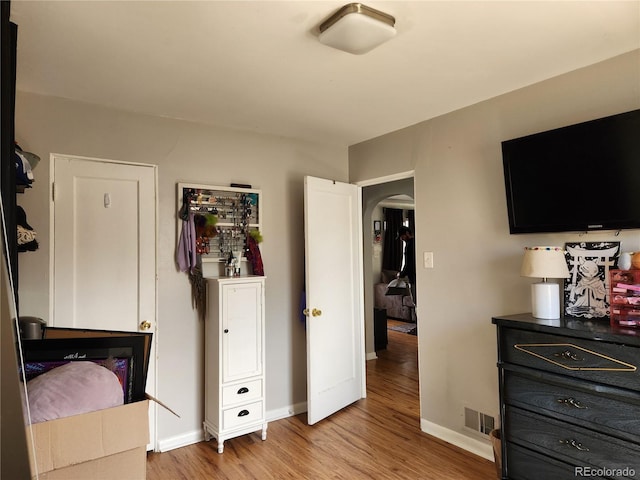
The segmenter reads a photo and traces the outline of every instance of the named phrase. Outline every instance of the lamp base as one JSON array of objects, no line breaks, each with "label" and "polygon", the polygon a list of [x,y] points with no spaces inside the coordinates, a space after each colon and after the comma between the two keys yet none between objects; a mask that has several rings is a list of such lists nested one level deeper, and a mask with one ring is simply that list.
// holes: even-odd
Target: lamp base
[{"label": "lamp base", "polygon": [[532,284],[531,288],[532,304],[532,314],[534,318],[549,319],[560,319],[560,313],[559,290],[559,284],[544,281],[538,283]]}]

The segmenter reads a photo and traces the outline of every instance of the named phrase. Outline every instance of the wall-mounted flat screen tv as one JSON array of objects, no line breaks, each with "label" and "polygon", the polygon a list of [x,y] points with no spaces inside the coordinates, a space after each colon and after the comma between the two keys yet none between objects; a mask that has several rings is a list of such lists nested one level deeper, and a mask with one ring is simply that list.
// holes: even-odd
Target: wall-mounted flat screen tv
[{"label": "wall-mounted flat screen tv", "polygon": [[510,233],[522,233],[635,229],[640,228],[640,109],[501,142],[502,150]]}]

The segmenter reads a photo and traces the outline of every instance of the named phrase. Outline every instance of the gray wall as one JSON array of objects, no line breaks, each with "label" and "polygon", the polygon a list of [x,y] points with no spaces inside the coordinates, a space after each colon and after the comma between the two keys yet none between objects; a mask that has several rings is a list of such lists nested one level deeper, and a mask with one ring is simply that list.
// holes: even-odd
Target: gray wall
[{"label": "gray wall", "polygon": [[39,251],[20,254],[20,292],[21,314],[49,319],[49,156],[50,152],[158,165],[159,216],[158,261],[158,334],[155,339],[158,349],[158,397],[181,415],[179,419],[160,408],[158,431],[161,447],[168,448],[195,441],[202,436],[203,406],[203,325],[191,307],[190,285],[186,275],[178,271],[174,261],[177,238],[176,186],[178,182],[224,185],[234,182],[251,184],[263,192],[263,241],[261,245],[266,277],[266,407],[269,418],[286,416],[305,405],[306,399],[306,355],[304,330],[299,320],[299,301],[303,283],[304,245],[303,218],[303,176],[308,175],[348,181],[347,149],[278,137],[246,133],[174,120],[123,112],[55,98],[19,92],[16,104],[16,137],[22,148],[37,154],[43,159],[35,170],[35,186],[19,196],[18,201],[26,210],[29,222],[38,233]]},{"label": "gray wall", "polygon": [[[425,250],[434,252],[434,268],[426,270],[418,263],[417,280],[420,384],[422,429],[487,456],[492,456],[486,440],[463,429],[465,406],[498,417],[498,399],[495,332],[490,316],[530,311],[529,280],[519,276],[523,247],[534,245],[563,245],[568,241],[619,240],[626,251],[640,250],[639,231],[609,232],[581,235],[577,233],[510,235],[508,228],[500,141],[583,121],[640,108],[640,49],[629,53],[418,124],[351,147],[349,153],[350,181],[357,182],[408,171],[415,171],[416,255],[419,260]],[[592,185],[589,190],[611,188],[615,187]]]}]

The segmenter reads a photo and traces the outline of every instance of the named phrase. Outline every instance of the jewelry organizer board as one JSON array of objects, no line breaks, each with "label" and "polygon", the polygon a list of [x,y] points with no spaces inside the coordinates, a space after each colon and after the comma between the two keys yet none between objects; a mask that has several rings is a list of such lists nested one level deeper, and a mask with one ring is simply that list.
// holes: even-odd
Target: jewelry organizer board
[{"label": "jewelry organizer board", "polygon": [[240,187],[228,187],[189,183],[178,183],[177,200],[177,242],[179,242],[183,221],[179,218],[186,198],[188,202],[188,208],[190,213],[205,215],[209,214],[217,216],[217,222],[215,226],[216,233],[215,237],[208,237],[208,245],[202,245],[209,253],[201,253],[203,277],[224,277],[225,265],[231,253],[240,259],[242,275],[247,273],[248,266],[245,254],[246,246],[246,237],[249,232],[256,230],[261,230],[261,191],[256,189]]}]

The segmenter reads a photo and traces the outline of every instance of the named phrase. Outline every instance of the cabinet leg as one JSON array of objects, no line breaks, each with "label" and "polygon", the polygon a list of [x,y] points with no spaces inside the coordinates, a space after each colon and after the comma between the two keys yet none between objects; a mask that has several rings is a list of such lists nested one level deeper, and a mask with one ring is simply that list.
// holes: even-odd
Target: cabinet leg
[{"label": "cabinet leg", "polygon": [[266,422],[263,426],[262,430],[262,434],[261,437],[264,442],[267,438],[267,426]]},{"label": "cabinet leg", "polygon": [[217,451],[219,454],[223,453],[224,447],[224,440],[218,440],[218,447]]}]

